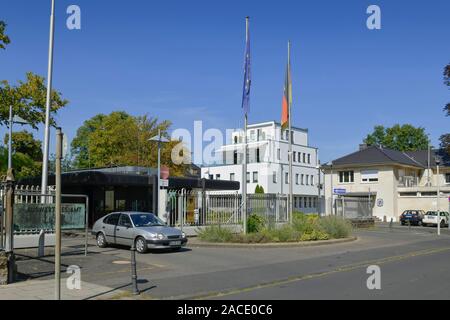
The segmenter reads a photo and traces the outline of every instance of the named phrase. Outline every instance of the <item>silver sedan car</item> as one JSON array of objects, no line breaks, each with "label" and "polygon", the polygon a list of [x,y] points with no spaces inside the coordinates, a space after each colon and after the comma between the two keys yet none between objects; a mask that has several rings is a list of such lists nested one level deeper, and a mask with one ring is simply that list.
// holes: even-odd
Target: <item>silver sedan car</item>
[{"label": "silver sedan car", "polygon": [[187,244],[187,238],[185,234],[178,229],[169,227],[161,220],[153,214],[149,213],[131,212],[125,212],[121,213],[112,213],[101,219],[95,223],[93,228],[92,233],[96,238],[98,247],[104,248],[110,245],[123,245],[131,247],[134,243],[137,252],[141,253],[145,253],[150,249],[166,249],[179,250]]}]

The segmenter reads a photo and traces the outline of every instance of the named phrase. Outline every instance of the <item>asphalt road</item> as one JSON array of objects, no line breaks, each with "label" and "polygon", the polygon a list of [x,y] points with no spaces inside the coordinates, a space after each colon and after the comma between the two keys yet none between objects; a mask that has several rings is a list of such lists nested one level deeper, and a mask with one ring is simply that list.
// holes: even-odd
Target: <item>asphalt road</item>
[{"label": "asphalt road", "polygon": [[[138,255],[138,266],[139,286],[146,298],[161,299],[293,299],[450,299],[450,234],[447,229],[439,238],[434,228],[420,228],[396,227],[391,229],[386,225],[381,225],[375,229],[355,232],[359,238],[357,242],[319,247],[299,248],[267,248],[261,249],[201,248],[191,247],[179,253],[166,252]],[[87,258],[79,254],[83,239],[64,239],[65,254],[62,259],[63,266],[78,265],[82,270],[82,281],[109,287],[108,293],[130,289],[130,252],[125,248],[98,249],[91,240],[90,253]],[[45,280],[53,277],[53,258],[33,259],[33,252],[21,252],[18,258],[18,267],[23,279]],[[369,291],[366,284],[368,279],[367,266],[378,265],[381,269],[381,280],[382,290]]]}]

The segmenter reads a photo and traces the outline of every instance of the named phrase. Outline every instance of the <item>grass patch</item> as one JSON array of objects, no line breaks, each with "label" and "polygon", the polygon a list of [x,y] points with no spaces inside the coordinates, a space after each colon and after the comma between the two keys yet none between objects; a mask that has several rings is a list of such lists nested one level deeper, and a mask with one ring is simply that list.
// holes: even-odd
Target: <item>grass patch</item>
[{"label": "grass patch", "polygon": [[252,226],[247,235],[233,233],[230,229],[219,226],[210,226],[198,231],[199,239],[206,242],[219,243],[244,243],[253,244],[276,243],[288,243],[327,240],[348,238],[352,233],[352,227],[350,223],[338,217],[332,216],[320,218],[318,215],[308,215],[298,213],[294,214],[292,226],[288,224],[277,227],[260,219],[250,216],[248,226]]}]

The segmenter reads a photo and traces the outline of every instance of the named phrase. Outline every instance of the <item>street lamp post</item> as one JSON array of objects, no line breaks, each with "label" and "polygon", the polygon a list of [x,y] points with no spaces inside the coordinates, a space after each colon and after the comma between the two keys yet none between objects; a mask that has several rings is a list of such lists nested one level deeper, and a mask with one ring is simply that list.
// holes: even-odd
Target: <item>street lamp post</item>
[{"label": "street lamp post", "polygon": [[161,170],[161,147],[162,143],[166,143],[170,141],[169,140],[161,136],[161,130],[158,130],[158,135],[150,139],[149,140],[149,141],[153,141],[158,143],[158,168],[157,187],[157,196],[158,202],[157,211],[156,213],[159,218],[159,210],[160,190]]},{"label": "street lamp post", "polygon": [[8,147],[8,170],[13,168],[12,159],[12,152],[13,154],[12,142],[13,126],[16,122],[16,124],[25,125],[29,124],[28,122],[21,118],[13,115],[13,108],[11,104],[9,107],[9,126]]}]

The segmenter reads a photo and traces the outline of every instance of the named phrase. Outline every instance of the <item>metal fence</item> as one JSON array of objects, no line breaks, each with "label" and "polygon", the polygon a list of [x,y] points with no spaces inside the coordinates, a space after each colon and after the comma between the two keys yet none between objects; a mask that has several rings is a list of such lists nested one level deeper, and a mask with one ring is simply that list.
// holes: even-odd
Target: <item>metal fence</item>
[{"label": "metal fence", "polygon": [[[193,191],[180,190],[182,191],[169,191],[166,209],[166,215],[167,223],[174,227],[179,227],[221,225],[243,225],[243,206],[242,195],[237,193],[224,193]],[[264,217],[268,221],[279,223],[283,223],[288,221],[287,208],[287,197],[280,195],[249,195],[247,199],[248,216],[254,214]]]},{"label": "metal fence", "polygon": [[341,197],[336,200],[336,214],[345,218],[346,219],[356,220],[363,219],[369,219],[373,217],[373,209],[374,201],[366,197]]}]

